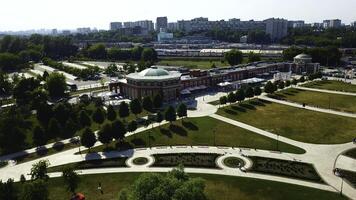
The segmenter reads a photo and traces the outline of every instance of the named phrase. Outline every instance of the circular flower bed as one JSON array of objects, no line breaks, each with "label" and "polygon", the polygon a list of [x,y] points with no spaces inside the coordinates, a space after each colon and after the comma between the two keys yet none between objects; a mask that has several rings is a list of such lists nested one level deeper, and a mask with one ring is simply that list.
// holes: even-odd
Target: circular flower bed
[{"label": "circular flower bed", "polygon": [[242,159],[235,157],[227,157],[229,158],[225,158],[223,161],[223,162],[227,167],[234,168],[240,168],[244,166],[245,164],[245,163]]},{"label": "circular flower bed", "polygon": [[139,165],[143,165],[147,164],[149,160],[147,158],[143,157],[138,157],[140,158],[135,158],[132,162],[134,163],[132,164]]}]

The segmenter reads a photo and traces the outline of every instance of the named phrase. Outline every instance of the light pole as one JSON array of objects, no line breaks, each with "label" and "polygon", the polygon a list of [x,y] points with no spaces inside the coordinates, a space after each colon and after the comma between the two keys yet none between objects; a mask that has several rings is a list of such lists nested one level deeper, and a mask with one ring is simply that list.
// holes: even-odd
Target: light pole
[{"label": "light pole", "polygon": [[338,168],[335,168],[335,170],[334,174],[339,177],[341,178],[341,183],[340,194],[342,197],[343,193],[342,195],[343,190],[343,186],[344,178],[342,174],[340,172]]}]

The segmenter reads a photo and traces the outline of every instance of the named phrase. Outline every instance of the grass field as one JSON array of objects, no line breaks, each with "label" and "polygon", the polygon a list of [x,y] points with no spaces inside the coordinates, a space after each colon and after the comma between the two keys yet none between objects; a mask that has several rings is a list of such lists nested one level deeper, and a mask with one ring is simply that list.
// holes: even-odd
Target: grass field
[{"label": "grass field", "polygon": [[356,85],[354,85],[340,81],[330,80],[326,80],[324,81],[317,81],[309,83],[304,84],[301,86],[305,87],[321,89],[332,90],[338,91],[351,92],[356,93]]},{"label": "grass field", "polygon": [[[315,199],[332,200],[347,199],[341,197],[338,193],[334,193],[305,187],[282,183],[255,179],[214,175],[191,175],[191,177],[200,177],[206,179],[206,186],[205,191],[208,200],[260,200],[286,200]],[[114,200],[118,199],[118,194],[120,190],[131,185],[140,174],[136,173],[124,173],[120,174],[110,174],[90,175],[82,176],[81,182],[77,191],[83,193],[87,199],[104,200]],[[65,190],[64,183],[62,178],[58,178],[49,180],[50,200],[66,200],[70,198],[70,194]],[[103,194],[98,191],[97,188],[99,182],[102,184]]]},{"label": "grass field", "polygon": [[331,144],[351,142],[356,133],[354,127],[356,127],[356,119],[351,118],[311,111],[274,103],[258,100],[254,100],[246,103],[239,105],[238,104],[219,109],[218,114],[265,130],[274,133],[299,141],[320,144]]},{"label": "grass field", "polygon": [[[160,127],[137,134],[126,139],[128,148],[137,147],[159,146],[200,145],[240,147],[253,148],[269,150],[277,150],[277,144],[276,140],[271,139],[223,122],[209,117],[204,117],[200,118],[191,118],[176,122],[172,125],[167,124]],[[304,150],[281,142],[279,145],[281,151],[300,154],[305,152]],[[93,149],[92,151],[103,151],[105,146],[101,146]],[[115,149],[115,142],[109,146]],[[215,143],[214,140],[214,130],[215,132]]]},{"label": "grass field", "polygon": [[211,69],[211,67],[214,63],[216,67],[222,67],[229,66],[228,62],[223,62],[220,60],[215,60],[217,59],[211,60],[201,60],[195,59],[197,60],[191,59],[192,60],[188,59],[163,59],[165,60],[161,60],[156,64],[160,65],[175,66],[183,66],[192,69]]},{"label": "grass field", "polygon": [[355,148],[353,149],[352,149],[346,152],[345,155],[350,157],[356,159],[356,148]]},{"label": "grass field", "polygon": [[330,94],[318,92],[309,91],[296,89],[295,88],[291,88],[286,90],[280,91],[273,95],[276,98],[285,100],[302,104],[305,103],[308,105],[341,111],[346,112],[356,112],[356,96],[351,96],[334,94]]}]

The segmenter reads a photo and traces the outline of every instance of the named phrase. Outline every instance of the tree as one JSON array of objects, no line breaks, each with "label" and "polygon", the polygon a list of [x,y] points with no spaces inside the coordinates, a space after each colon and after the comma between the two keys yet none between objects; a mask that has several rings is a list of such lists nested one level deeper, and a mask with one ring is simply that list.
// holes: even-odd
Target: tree
[{"label": "tree", "polygon": [[183,118],[183,117],[187,117],[187,106],[183,103],[179,104],[179,105],[177,109],[177,113],[178,117]]},{"label": "tree", "polygon": [[128,129],[127,127],[128,132],[134,132],[137,128],[137,124],[136,120],[131,121],[128,125]]},{"label": "tree", "polygon": [[48,124],[50,119],[51,119],[53,115],[53,111],[51,106],[46,103],[42,105],[37,108],[36,117],[41,124],[45,127],[47,127]]},{"label": "tree", "polygon": [[122,121],[118,120],[117,120],[112,123],[112,134],[114,135],[112,135],[115,140],[117,140],[122,141],[125,137],[126,132],[127,132],[125,125]]},{"label": "tree", "polygon": [[47,137],[44,130],[40,126],[36,126],[33,131],[33,137],[32,135],[33,141],[33,143],[37,146],[42,146],[46,144],[47,142]]},{"label": "tree", "polygon": [[49,193],[47,183],[43,180],[38,180],[34,181],[28,182],[23,185],[23,188],[20,197],[21,200],[48,200],[49,198]]},{"label": "tree", "polygon": [[227,99],[229,103],[235,103],[236,101],[236,95],[232,92],[230,92],[227,97]]},{"label": "tree", "polygon": [[259,86],[255,86],[257,87],[254,87],[254,95],[257,96],[261,95],[262,91],[260,87]]},{"label": "tree", "polygon": [[107,75],[112,77],[116,75],[117,75],[117,73],[119,70],[116,64],[110,64],[105,70],[105,74],[107,74]]},{"label": "tree", "polygon": [[152,48],[144,48],[144,50],[142,52],[141,59],[146,62],[148,61],[151,62],[156,62],[157,60],[157,52]]},{"label": "tree", "polygon": [[293,79],[291,83],[293,85],[297,85],[298,84],[298,80],[294,78]]},{"label": "tree", "polygon": [[98,133],[98,140],[102,143],[106,145],[107,145],[111,142],[113,138],[112,133],[112,128],[110,124],[105,124]]},{"label": "tree", "polygon": [[66,123],[64,127],[64,132],[63,130],[62,138],[68,138],[74,136],[78,128],[77,124],[76,124],[72,118],[69,118]]},{"label": "tree", "polygon": [[250,52],[248,55],[248,62],[252,63],[253,62],[261,61],[261,57],[260,54],[255,54],[257,53]]},{"label": "tree", "polygon": [[155,109],[158,109],[162,107],[163,103],[163,99],[161,95],[160,94],[156,94],[154,97],[153,101],[153,105]]},{"label": "tree", "polygon": [[305,77],[303,75],[299,80],[299,82],[303,83],[304,81],[305,83]]},{"label": "tree", "polygon": [[225,105],[228,101],[227,97],[225,96],[221,96],[223,97],[220,97],[219,101],[221,105]]},{"label": "tree", "polygon": [[291,81],[290,80],[286,80],[285,85],[287,87],[289,87],[291,85]]},{"label": "tree", "polygon": [[242,63],[243,57],[243,55],[241,51],[233,49],[234,50],[232,50],[228,52],[226,52],[224,56],[226,61],[231,65],[236,65]]},{"label": "tree", "polygon": [[87,51],[88,51],[88,55],[90,58],[97,59],[105,59],[107,57],[107,53],[106,48],[104,44],[96,44],[94,45],[89,47]]},{"label": "tree", "polygon": [[107,119],[111,121],[114,121],[116,118],[117,117],[116,112],[114,109],[115,108],[111,105],[109,105],[107,109]]},{"label": "tree", "polygon": [[79,123],[80,123],[82,127],[89,127],[91,124],[91,120],[89,116],[85,110],[81,110],[79,114]]},{"label": "tree", "polygon": [[285,85],[284,81],[280,81],[278,84],[278,88],[280,89],[284,89]]},{"label": "tree", "polygon": [[274,84],[270,81],[268,81],[264,88],[264,91],[269,94],[271,94],[275,92],[276,91],[275,88]]},{"label": "tree", "polygon": [[47,128],[48,135],[52,136],[50,137],[52,138],[59,137],[61,133],[61,127],[57,119],[53,118],[51,118],[49,122],[48,129]]},{"label": "tree", "polygon": [[161,123],[163,120],[163,116],[161,112],[157,112],[156,117],[156,121],[157,123]]},{"label": "tree", "polygon": [[57,73],[56,72],[51,74],[50,74],[48,78],[46,80],[46,87],[48,91],[51,98],[59,98],[63,97],[67,88],[66,80],[63,74]]},{"label": "tree", "polygon": [[89,152],[90,150],[90,148],[93,147],[96,142],[96,137],[92,130],[89,128],[85,128],[82,134],[81,139],[81,144],[87,148],[89,148]]},{"label": "tree", "polygon": [[7,74],[3,73],[0,70],[0,97],[5,96],[10,96],[10,93],[11,95],[13,89],[13,85],[9,78]]},{"label": "tree", "polygon": [[251,98],[254,97],[254,91],[252,87],[247,87],[246,92],[245,90],[245,95],[247,98]]},{"label": "tree", "polygon": [[47,172],[48,166],[51,164],[47,161],[49,160],[41,160],[36,163],[32,165],[31,172],[30,171],[31,176],[31,180],[39,180],[37,179],[46,180],[44,181],[48,180],[49,176],[48,178]]},{"label": "tree", "polygon": [[170,122],[171,123],[174,121],[176,121],[176,116],[177,118],[175,108],[173,106],[169,106],[166,110],[165,113],[165,120]]},{"label": "tree", "polygon": [[58,103],[53,109],[53,117],[56,118],[61,125],[64,126],[70,115],[72,111],[72,107],[67,103]]},{"label": "tree", "polygon": [[93,121],[99,124],[102,124],[105,120],[105,116],[104,112],[101,108],[97,108],[94,112],[92,116]]},{"label": "tree", "polygon": [[121,119],[122,117],[125,121],[125,118],[129,116],[130,113],[128,104],[127,103],[123,101],[123,102],[120,103],[119,110],[119,115]]},{"label": "tree", "polygon": [[2,182],[0,179],[0,199],[3,200],[15,200],[17,199],[17,195],[18,191],[17,190],[12,179],[8,179],[7,182]]},{"label": "tree", "polygon": [[130,102],[130,109],[133,114],[135,114],[136,117],[138,113],[139,114],[142,112],[142,108],[140,100],[136,98],[137,99],[135,99]]},{"label": "tree", "polygon": [[235,96],[236,94],[236,100],[240,102],[244,100],[245,98],[245,93],[243,89],[239,89],[236,93]]},{"label": "tree", "polygon": [[153,108],[153,104],[152,100],[150,96],[147,96],[143,98],[142,106],[143,108],[144,109],[149,112],[152,112]]},{"label": "tree", "polygon": [[78,175],[74,170],[75,169],[71,167],[67,167],[63,170],[62,175],[63,179],[67,187],[67,189],[68,191],[73,193],[74,194],[78,186],[80,181],[80,177]]}]

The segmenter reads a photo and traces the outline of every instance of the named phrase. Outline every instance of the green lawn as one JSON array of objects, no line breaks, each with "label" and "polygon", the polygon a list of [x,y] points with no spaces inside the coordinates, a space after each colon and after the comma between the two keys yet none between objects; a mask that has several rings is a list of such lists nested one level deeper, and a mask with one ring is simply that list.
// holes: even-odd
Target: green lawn
[{"label": "green lawn", "polygon": [[201,60],[195,59],[197,60],[191,59],[168,59],[170,60],[163,59],[165,60],[161,60],[156,64],[160,65],[175,66],[183,66],[192,69],[211,69],[212,64],[215,64],[216,67],[222,67],[229,66],[229,64],[225,61],[226,62],[222,62],[219,60]]},{"label": "green lawn", "polygon": [[340,81],[330,80],[325,80],[323,81],[317,81],[309,83],[304,84],[301,86],[305,87],[321,89],[331,90],[348,92],[352,92],[356,93],[356,85],[354,85]]},{"label": "green lawn", "polygon": [[296,140],[304,142],[323,144],[330,144],[351,142],[353,137],[355,137],[356,131],[354,127],[356,127],[356,119],[351,118],[311,111],[270,102],[258,100],[254,100],[246,103],[239,105],[238,104],[219,109],[218,114],[271,132]]},{"label": "green lawn", "polygon": [[[223,176],[217,175],[191,175],[191,177],[200,177],[206,180],[206,188],[205,190],[208,200],[273,200],[289,200],[312,199],[335,200],[344,199],[339,194],[305,187],[282,183],[248,178]],[[130,186],[140,174],[136,173],[124,173],[120,174],[103,174],[82,176],[80,185],[77,191],[83,193],[88,199],[103,200],[117,200],[119,191],[124,188]],[[66,200],[70,198],[70,194],[65,190],[64,183],[62,178],[49,179],[50,200]],[[97,189],[98,183],[102,183],[103,195]]]},{"label": "green lawn", "polygon": [[288,101],[295,102],[302,104],[305,103],[308,105],[319,107],[336,110],[346,112],[356,112],[356,96],[351,96],[334,94],[330,94],[303,90],[292,88],[285,90],[279,92],[274,95],[277,98],[283,99]]},{"label": "green lawn", "polygon": [[350,150],[345,153],[344,155],[348,156],[352,158],[356,159],[356,148],[354,148]]},{"label": "green lawn", "polygon": [[[201,118],[189,118],[184,120],[184,122],[180,121],[175,122],[173,126],[167,124],[157,128],[143,132],[127,138],[126,141],[130,144],[127,144],[130,148],[137,147],[158,146],[179,145],[209,145],[213,146],[216,145],[220,146],[241,147],[262,149],[269,150],[277,150],[277,141],[240,128],[218,120],[208,117],[203,117]],[[279,150],[292,153],[304,153],[305,151],[299,148],[283,143],[279,143]],[[97,151],[101,151],[105,150],[103,145],[92,150]],[[214,142],[214,129],[216,133],[215,136],[215,145]],[[115,144],[109,145],[113,148]]]}]

